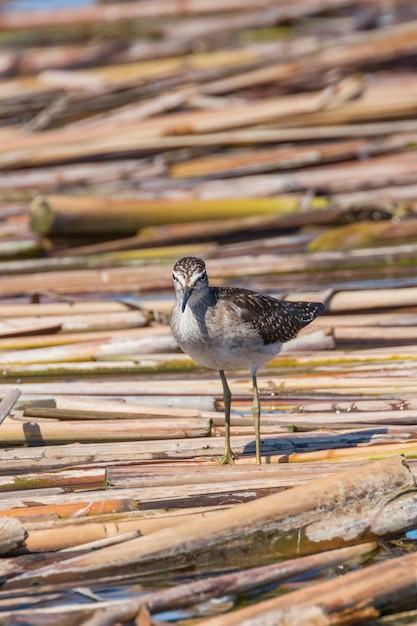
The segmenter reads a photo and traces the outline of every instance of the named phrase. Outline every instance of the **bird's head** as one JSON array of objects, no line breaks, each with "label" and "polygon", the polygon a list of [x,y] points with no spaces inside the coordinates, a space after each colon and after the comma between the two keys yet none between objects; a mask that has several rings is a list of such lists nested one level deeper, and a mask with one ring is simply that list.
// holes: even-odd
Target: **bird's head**
[{"label": "bird's head", "polygon": [[196,257],[185,257],[177,261],[173,269],[173,282],[177,297],[181,299],[181,308],[183,313],[185,309],[188,301],[193,294],[197,296],[203,292],[208,286],[208,280],[204,261]]}]

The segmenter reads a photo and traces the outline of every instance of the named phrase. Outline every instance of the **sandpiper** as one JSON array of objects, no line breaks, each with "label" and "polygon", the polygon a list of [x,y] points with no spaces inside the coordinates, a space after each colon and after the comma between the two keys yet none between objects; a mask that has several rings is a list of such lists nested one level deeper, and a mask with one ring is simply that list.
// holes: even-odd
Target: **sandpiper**
[{"label": "sandpiper", "polygon": [[252,410],[255,427],[256,462],[261,464],[260,419],[260,406],[257,379],[257,371],[277,355],[285,342],[295,338],[300,330],[314,320],[326,308],[320,302],[295,302],[279,300],[247,289],[209,286],[205,263],[201,258],[185,257],[178,260],[173,269],[173,277],[176,299],[171,316],[171,329],[174,337],[182,350],[203,366],[218,370],[222,382],[225,411],[225,452],[220,460],[220,464],[233,463],[236,457],[231,448],[230,437],[230,422],[231,394],[224,370],[245,368],[251,371],[253,386],[253,401]]}]

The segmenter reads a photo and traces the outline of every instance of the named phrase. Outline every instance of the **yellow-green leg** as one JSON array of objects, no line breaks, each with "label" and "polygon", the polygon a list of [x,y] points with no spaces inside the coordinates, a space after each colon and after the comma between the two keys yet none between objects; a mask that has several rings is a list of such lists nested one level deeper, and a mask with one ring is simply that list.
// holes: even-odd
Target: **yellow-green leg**
[{"label": "yellow-green leg", "polygon": [[259,395],[257,383],[256,373],[252,374],[253,388],[253,398],[252,411],[254,420],[255,432],[256,458],[256,463],[261,465],[261,451],[260,428],[260,408]]},{"label": "yellow-green leg", "polygon": [[224,455],[220,458],[219,463],[222,464],[233,464],[236,457],[231,448],[230,437],[230,423],[231,401],[231,393],[223,370],[219,370],[219,374],[222,382],[223,388],[223,395],[225,411],[225,450]]}]

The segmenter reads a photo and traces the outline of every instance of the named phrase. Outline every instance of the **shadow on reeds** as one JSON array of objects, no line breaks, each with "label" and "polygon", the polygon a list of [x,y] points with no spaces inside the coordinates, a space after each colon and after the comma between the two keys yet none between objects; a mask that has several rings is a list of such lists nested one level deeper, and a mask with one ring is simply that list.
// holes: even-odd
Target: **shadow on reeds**
[{"label": "shadow on reeds", "polygon": [[[364,430],[352,431],[348,433],[336,434],[333,433],[325,434],[320,433],[310,437],[303,437],[302,440],[294,436],[262,438],[261,442],[262,450],[262,455],[266,457],[266,463],[270,463],[271,459],[268,460],[268,455],[274,456],[278,455],[281,457],[273,462],[286,463],[291,462],[291,455],[296,454],[303,454],[316,453],[324,450],[329,457],[329,451],[339,449],[356,447],[361,444],[370,444],[373,438],[379,435],[386,435],[389,430],[385,427],[381,427]],[[243,450],[244,455],[255,455],[255,440],[246,445]]]},{"label": "shadow on reeds", "polygon": [[38,423],[31,422],[31,423],[27,422],[23,424],[23,432],[27,445],[34,446],[38,446],[45,445],[45,442],[42,436],[41,430]]}]

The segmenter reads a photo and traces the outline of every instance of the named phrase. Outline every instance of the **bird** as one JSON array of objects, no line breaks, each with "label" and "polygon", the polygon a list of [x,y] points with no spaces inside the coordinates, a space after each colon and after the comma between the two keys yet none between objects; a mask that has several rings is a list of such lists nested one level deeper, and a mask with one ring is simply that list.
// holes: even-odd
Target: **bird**
[{"label": "bird", "polygon": [[175,301],[172,309],[170,323],[172,334],[179,347],[194,360],[207,368],[218,370],[222,384],[225,416],[225,448],[223,456],[219,460],[220,465],[234,463],[236,456],[232,450],[230,439],[230,416],[232,396],[224,370],[249,369],[252,377],[253,389],[252,413],[254,418],[256,463],[261,465],[260,415],[261,411],[256,373],[278,354],[284,343],[296,337],[299,331],[313,321],[326,308],[321,302],[296,302],[281,300],[245,288],[221,286],[210,286],[204,261],[199,257],[187,256],[178,260],[173,267],[173,281],[175,292]]}]

